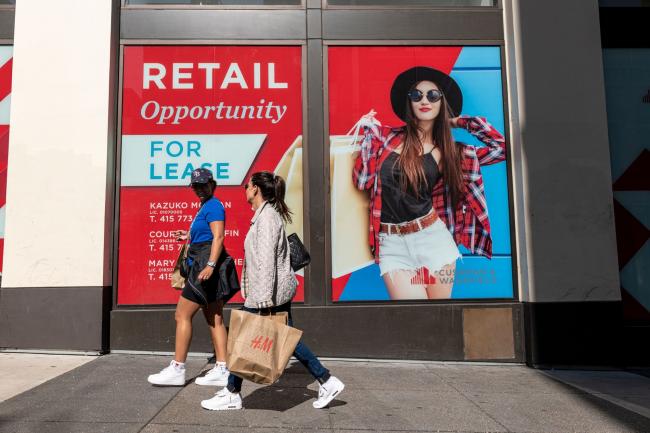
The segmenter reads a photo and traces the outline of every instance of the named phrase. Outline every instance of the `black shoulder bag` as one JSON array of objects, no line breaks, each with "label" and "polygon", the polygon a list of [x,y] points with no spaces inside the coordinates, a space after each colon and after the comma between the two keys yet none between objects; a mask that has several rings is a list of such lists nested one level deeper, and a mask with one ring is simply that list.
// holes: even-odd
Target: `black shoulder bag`
[{"label": "black shoulder bag", "polygon": [[290,264],[293,270],[296,271],[303,268],[309,264],[311,260],[309,252],[307,250],[296,233],[293,233],[287,237],[289,245],[290,253]]}]

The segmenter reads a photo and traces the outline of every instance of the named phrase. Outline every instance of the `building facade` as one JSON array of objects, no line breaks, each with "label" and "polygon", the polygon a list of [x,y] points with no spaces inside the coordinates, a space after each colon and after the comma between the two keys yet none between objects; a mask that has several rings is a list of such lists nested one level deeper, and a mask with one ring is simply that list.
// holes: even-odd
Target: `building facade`
[{"label": "building facade", "polygon": [[[226,245],[241,270],[244,237],[252,214],[240,188],[254,170],[272,170],[287,179],[287,201],[294,213],[288,232],[297,232],[311,252],[312,262],[298,277],[300,284],[294,303],[295,322],[305,330],[305,339],[320,355],[333,357],[526,362],[532,365],[624,363],[625,301],[629,295],[648,311],[640,264],[619,277],[620,237],[618,251],[614,213],[619,203],[635,201],[612,193],[619,172],[610,153],[608,65],[617,65],[616,54],[602,49],[600,20],[607,16],[597,2],[451,1],[125,1],[21,3],[0,8],[1,77],[0,140],[7,158],[2,168],[7,180],[0,318],[0,349],[170,351],[173,344],[176,291],[168,284],[179,247],[169,231],[189,226],[198,205],[187,187],[190,170],[202,166],[212,170],[219,185],[216,194],[227,208]],[[400,126],[389,97],[396,75],[415,66],[434,68],[450,76],[462,91],[462,114],[485,118],[504,138],[503,144],[457,128],[453,138],[479,150],[490,144],[503,150],[499,159],[481,158],[481,190],[489,220],[460,235],[462,259],[457,262],[451,294],[440,300],[421,288],[449,276],[417,269],[399,293],[380,274],[369,248],[369,197],[352,185],[352,167],[358,155],[359,118],[373,108],[383,125]],[[211,351],[209,337],[197,319],[192,351]],[[482,242],[479,229],[489,228],[491,244],[487,253]],[[462,217],[480,214],[464,202]],[[637,284],[622,293],[620,280]],[[641,337],[648,322],[636,322]],[[243,300],[237,296],[228,304],[234,308]]]}]

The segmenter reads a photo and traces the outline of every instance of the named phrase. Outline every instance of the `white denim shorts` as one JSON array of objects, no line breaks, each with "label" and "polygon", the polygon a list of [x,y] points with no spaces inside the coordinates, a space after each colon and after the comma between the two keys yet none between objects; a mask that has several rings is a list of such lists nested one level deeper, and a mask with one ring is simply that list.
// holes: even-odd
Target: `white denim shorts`
[{"label": "white denim shorts", "polygon": [[431,274],[440,270],[445,266],[453,263],[462,256],[451,234],[444,223],[438,218],[432,225],[420,231],[404,235],[381,233],[379,235],[380,248],[379,253],[379,266],[381,275],[397,270],[417,270],[425,266]]}]

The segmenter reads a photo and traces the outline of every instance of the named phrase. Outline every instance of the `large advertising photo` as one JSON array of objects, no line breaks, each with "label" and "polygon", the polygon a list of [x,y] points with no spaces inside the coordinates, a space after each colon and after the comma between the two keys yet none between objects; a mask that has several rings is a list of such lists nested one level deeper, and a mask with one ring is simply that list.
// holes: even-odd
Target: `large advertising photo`
[{"label": "large advertising photo", "polygon": [[332,301],[353,301],[469,299],[507,299],[513,297],[513,287],[507,159],[502,85],[501,50],[499,46],[329,46],[327,53],[329,117],[332,278]]},{"label": "large advertising photo", "polygon": [[[246,200],[244,186],[252,172],[263,170],[273,171],[283,176],[288,184],[286,200],[293,213],[293,222],[287,229],[288,234],[296,232],[302,239],[302,46],[125,46],[123,53],[123,78],[119,204],[118,277],[117,303],[121,305],[176,304],[180,292],[171,287],[171,275],[182,245],[173,234],[178,230],[188,230],[201,203],[189,186],[192,171],[200,167],[209,169],[217,183],[215,194],[225,209],[225,247],[234,260],[240,276],[242,271],[244,239],[254,213]],[[296,302],[304,299],[302,276],[300,272]],[[238,293],[230,302],[242,302]]]}]

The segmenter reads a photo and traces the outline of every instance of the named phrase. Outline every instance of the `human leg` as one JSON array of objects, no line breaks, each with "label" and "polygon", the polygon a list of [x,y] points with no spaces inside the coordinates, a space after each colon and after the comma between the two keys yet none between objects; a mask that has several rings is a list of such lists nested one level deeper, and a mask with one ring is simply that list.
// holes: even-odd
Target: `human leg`
[{"label": "human leg", "polygon": [[[294,350],[293,354],[307,369],[319,383],[319,394],[317,400],[313,403],[313,407],[318,409],[326,407],[334,398],[342,392],[345,386],[339,379],[331,375],[328,369],[324,367],[320,361],[307,346],[300,340]],[[290,303],[273,308],[276,312],[285,311],[288,313],[288,325],[293,327],[293,322]]]},{"label": "human leg", "polygon": [[223,301],[216,301],[202,307],[203,313],[210,329],[211,337],[216,357],[215,366],[204,375],[196,378],[194,382],[198,385],[213,386],[226,386],[229,373],[226,364],[226,357],[227,335],[222,316],[223,312]]},{"label": "human leg", "polygon": [[199,309],[200,305],[181,296],[178,302],[175,313],[176,327],[175,352],[175,361],[181,363],[185,362],[191,341],[192,335],[192,320],[194,316]]},{"label": "human leg", "polygon": [[226,362],[227,340],[227,335],[226,328],[223,321],[223,302],[219,300],[202,307],[202,310],[209,327],[217,362]]},{"label": "human leg", "polygon": [[426,287],[426,291],[428,299],[447,299],[451,298],[451,294],[454,282],[456,264],[452,263],[443,267],[442,269],[434,273],[435,283],[429,284]]},{"label": "human leg", "polygon": [[155,385],[166,386],[181,386],[185,385],[185,362],[191,339],[192,331],[191,324],[192,318],[198,310],[199,305],[181,296],[178,302],[175,316],[177,325],[176,328],[176,336],[175,355],[169,366],[160,371],[159,373],[148,376],[148,382]]},{"label": "human leg", "polygon": [[408,299],[427,299],[427,293],[426,293],[424,284],[413,283],[413,279],[417,277],[417,272],[414,270],[396,270],[385,273],[382,277],[390,298],[393,300]]}]

